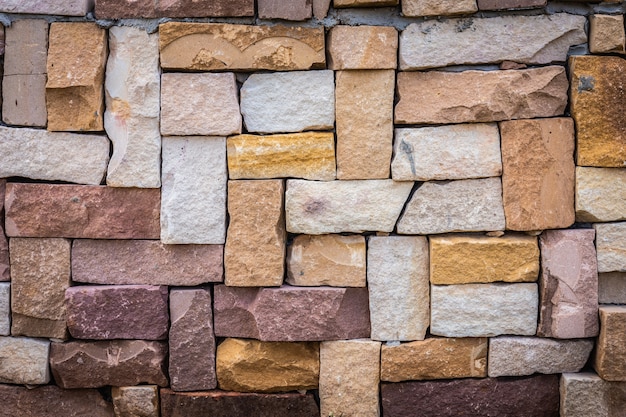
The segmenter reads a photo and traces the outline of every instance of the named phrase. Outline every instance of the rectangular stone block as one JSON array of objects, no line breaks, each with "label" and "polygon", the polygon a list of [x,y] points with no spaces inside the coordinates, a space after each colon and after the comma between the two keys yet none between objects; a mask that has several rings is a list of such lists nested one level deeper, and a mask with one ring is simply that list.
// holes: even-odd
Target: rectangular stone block
[{"label": "rectangular stone block", "polygon": [[368,238],[367,276],[371,324],[371,338],[375,340],[392,341],[423,340],[429,325],[429,260],[427,238],[420,236],[373,236]]},{"label": "rectangular stone block", "polygon": [[392,155],[393,141],[393,109],[395,78],[395,72],[391,70],[365,70],[363,71],[337,71],[336,76],[336,121],[337,143],[337,178],[342,180],[361,179],[384,179],[389,178],[389,169]]},{"label": "rectangular stone block", "polygon": [[108,188],[110,187],[43,184],[7,183],[5,204],[6,214],[6,234],[12,237],[55,237],[109,239],[159,239],[159,220],[160,190],[156,189]]},{"label": "rectangular stone block", "polygon": [[608,273],[600,273],[598,277],[598,300],[600,304],[626,304],[626,273],[620,272],[612,272]]},{"label": "rectangular stone block", "polygon": [[103,131],[105,62],[108,56],[106,30],[91,22],[55,22],[50,25],[47,65],[46,101],[48,117],[48,131]]},{"label": "rectangular stone block", "polygon": [[170,304],[169,309],[171,322],[169,330],[169,376],[171,381],[170,386],[177,391],[185,391],[215,389],[216,385],[215,350],[216,345],[213,330],[212,298],[209,289],[199,288],[201,289],[171,289],[170,294]]},{"label": "rectangular stone block", "polygon": [[46,81],[46,74],[38,74],[36,75],[4,75],[2,82],[2,119],[7,125],[22,126],[45,127],[47,122],[45,89]]},{"label": "rectangular stone block", "polygon": [[487,360],[488,338],[428,338],[422,341],[417,341],[395,345],[384,344],[381,348],[381,381],[398,382],[408,380],[444,379],[478,377],[483,378],[487,376]]},{"label": "rectangular stone block", "polygon": [[160,59],[162,68],[184,70],[279,70],[305,70],[325,67],[325,41],[323,28],[307,27],[292,28],[280,25],[271,26],[261,25],[257,26],[208,23],[167,22],[159,25]]},{"label": "rectangular stone block", "polygon": [[470,284],[441,286],[431,285],[431,321],[430,332],[434,335],[449,337],[489,337],[503,334],[518,335],[535,335],[537,326],[538,304],[537,284],[531,283],[521,283],[517,284]]},{"label": "rectangular stone block", "polygon": [[314,341],[365,338],[370,336],[370,319],[367,288],[298,287],[286,286],[275,288],[242,288],[217,285],[214,289],[214,316],[215,336],[222,337],[252,338],[264,341]]},{"label": "rectangular stone block", "polygon": [[538,8],[546,6],[548,0],[477,0],[477,3],[479,10],[496,10],[519,9],[523,9]]},{"label": "rectangular stone block", "polygon": [[66,321],[67,308],[64,303],[64,295],[66,290],[70,285],[70,243],[67,239],[11,238],[10,243],[11,267],[11,303],[12,321],[11,334],[35,337],[44,337],[62,339],[67,338]]},{"label": "rectangular stone block", "polygon": [[561,397],[560,406],[561,416],[582,417],[601,417],[620,416],[623,412],[626,406],[626,383],[605,381],[596,374],[592,372],[584,372],[582,373],[565,373],[561,376],[560,385],[560,391]]},{"label": "rectangular stone block", "polygon": [[407,16],[415,17],[426,16],[454,15],[467,14],[472,14],[479,10],[475,0],[404,0],[402,3],[402,15]]},{"label": "rectangular stone block", "polygon": [[473,122],[487,122],[516,119],[559,116],[563,114],[567,101],[568,83],[564,68],[560,66],[548,66],[547,67],[519,70],[445,72],[441,71],[419,72],[400,72],[397,78],[399,101],[395,108],[395,124],[443,124]]},{"label": "rectangular stone block", "polygon": [[360,69],[364,70],[391,69],[397,68],[398,33],[394,27],[380,26],[355,26],[339,25],[330,29],[328,37],[329,60],[328,65],[329,69],[338,70],[349,70]]},{"label": "rectangular stone block", "polygon": [[228,202],[229,224],[224,253],[225,285],[249,287],[254,286],[279,286],[283,284],[286,243],[286,235],[283,205],[284,185],[283,180],[265,180],[259,181],[240,180],[228,182]]},{"label": "rectangular stone block", "polygon": [[162,143],[162,156],[161,223],[161,241],[166,244],[224,244],[226,228],[226,199],[227,189],[226,145],[224,137],[164,137]]},{"label": "rectangular stone block", "polygon": [[[8,241],[5,234],[5,228],[3,222],[0,222],[0,282],[6,281],[10,281],[11,278],[10,273],[10,267],[9,246]],[[6,185],[6,179],[0,179],[0,214],[4,209],[4,205]]]},{"label": "rectangular stone block", "polygon": [[11,333],[11,326],[10,293],[10,283],[1,282],[0,285],[0,335],[5,336],[9,336]]},{"label": "rectangular stone block", "polygon": [[223,282],[223,245],[164,245],[160,241],[140,240],[98,240],[76,239],[72,245],[72,280],[76,282],[115,285],[142,285],[195,286],[210,282]]},{"label": "rectangular stone block", "polygon": [[589,17],[590,24],[589,45],[590,52],[594,54],[605,53],[626,53],[626,35],[624,27],[624,15],[610,15],[594,14]]},{"label": "rectangular stone block", "polygon": [[150,386],[112,387],[111,392],[115,417],[160,417],[159,408],[159,398],[157,386],[152,385]]},{"label": "rectangular stone block", "polygon": [[70,1],[64,0],[47,0],[43,2],[39,0],[3,0],[0,6],[0,12],[12,13],[35,14],[63,15],[68,16],[85,16],[93,7],[94,0],[74,0]]},{"label": "rectangular stone block", "polygon": [[159,0],[156,6],[157,16],[162,17],[226,17],[230,16],[235,17],[254,16],[255,9],[254,0]]},{"label": "rectangular stone block", "polygon": [[312,15],[312,7],[311,0],[292,0],[286,3],[279,0],[257,0],[258,14],[259,18],[264,19],[280,19],[292,21],[300,21],[309,19]]},{"label": "rectangular stone block", "polygon": [[20,337],[0,337],[0,357],[2,357],[2,361],[0,361],[0,383],[35,385],[47,384],[50,380],[50,375],[48,366],[48,362],[50,347],[50,341]]},{"label": "rectangular stone block", "polygon": [[156,7],[159,1],[153,0],[133,0],[132,2],[128,0],[96,0],[94,12],[96,18],[101,19],[112,19],[135,18],[156,18],[157,16]]},{"label": "rectangular stone block", "polygon": [[576,194],[575,198],[576,216],[576,222],[608,222],[613,221],[626,220],[626,170],[613,168],[595,168],[576,166]]},{"label": "rectangular stone block", "polygon": [[626,222],[616,223],[594,224],[594,228],[596,233],[596,244],[598,272],[611,272],[615,271],[622,272],[626,272]]},{"label": "rectangular stone block", "polygon": [[596,252],[593,244],[595,233],[592,229],[578,229],[576,230],[550,230],[543,233],[540,238],[542,272],[540,282],[540,299],[541,303],[540,318],[537,333],[540,336],[566,339],[598,336],[598,282]]},{"label": "rectangular stone block", "polygon": [[333,0],[333,6],[336,8],[362,7],[377,7],[394,6],[399,4],[399,0]]},{"label": "rectangular stone block", "polygon": [[334,134],[330,132],[307,132],[283,135],[240,135],[227,138],[228,171],[230,179],[265,179],[291,177],[313,180],[334,180],[336,176],[335,159],[335,145]]},{"label": "rectangular stone block", "polygon": [[599,308],[600,324],[600,333],[597,340],[593,366],[596,371],[601,378],[607,381],[626,381],[626,306],[602,306]]}]

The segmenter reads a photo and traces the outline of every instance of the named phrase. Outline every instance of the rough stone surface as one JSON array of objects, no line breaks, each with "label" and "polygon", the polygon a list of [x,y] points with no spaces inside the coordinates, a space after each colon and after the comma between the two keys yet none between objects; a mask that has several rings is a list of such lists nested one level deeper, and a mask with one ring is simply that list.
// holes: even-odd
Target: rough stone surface
[{"label": "rough stone surface", "polygon": [[175,392],[168,389],[161,389],[161,417],[200,417],[208,415],[216,417],[228,417],[238,415],[254,415],[258,417],[319,417],[319,410],[313,394],[300,394],[296,393],[284,394],[272,394],[240,393],[217,391],[186,393]]},{"label": "rough stone surface", "polygon": [[507,235],[500,237],[461,235],[430,236],[430,283],[438,285],[481,283],[488,283],[500,281],[509,282],[533,282],[537,280],[539,272],[539,249],[536,237],[523,235]]},{"label": "rough stone surface", "polygon": [[225,339],[218,347],[216,359],[217,376],[220,389],[229,391],[248,392],[276,392],[313,389],[317,389],[318,385],[320,363],[319,354],[319,344],[315,342],[262,342],[254,340],[234,339]]},{"label": "rough stone surface", "polygon": [[364,231],[374,231],[391,232],[394,228],[397,219],[412,189],[413,182],[395,182],[391,180],[367,180],[320,182],[297,180],[288,180],[285,198],[287,231],[293,233],[318,234],[349,232],[360,233]]},{"label": "rough stone surface", "polygon": [[[11,278],[10,269],[9,244],[5,234],[5,228],[3,222],[0,222],[0,282],[5,281],[10,281]],[[0,213],[2,213],[4,209],[5,194],[6,186],[6,179],[0,179]]]},{"label": "rough stone surface", "polygon": [[546,67],[520,70],[444,72],[440,71],[422,72],[400,72],[397,76],[399,101],[395,109],[395,124],[442,124],[472,122],[483,122],[540,117],[549,117],[562,115],[567,103],[568,83],[564,68],[559,66]]},{"label": "rough stone surface", "polygon": [[158,17],[210,17],[214,16],[218,17],[225,16],[241,17],[246,16],[254,16],[255,7],[254,6],[254,0],[159,0],[156,9]]},{"label": "rough stone surface", "polygon": [[304,70],[326,67],[324,29],[302,27],[292,28],[280,25],[272,26],[261,26],[175,22],[167,22],[159,26],[159,38],[161,54],[161,65],[163,69],[196,70]]},{"label": "rough stone surface", "polygon": [[577,131],[577,147],[576,152],[577,164],[581,166],[610,167],[623,167],[626,160],[626,123],[621,116],[625,109],[623,101],[624,90],[621,86],[626,68],[626,62],[622,57],[606,56],[576,56],[569,59],[571,85],[570,92],[570,103],[571,113],[576,123]]},{"label": "rough stone surface", "polygon": [[606,15],[596,14],[589,17],[590,24],[589,47],[591,53],[626,53],[626,35],[624,27],[624,15]]},{"label": "rough stone surface", "polygon": [[4,75],[2,82],[2,92],[3,96],[2,107],[2,114],[3,120],[6,124],[11,125],[41,127],[45,127],[47,122],[46,103],[45,93],[46,77],[45,73],[35,75]]},{"label": "rough stone surface", "polygon": [[241,133],[242,121],[239,107],[237,87],[234,73],[200,73],[196,74],[184,73],[166,73],[161,75],[161,122],[160,126],[162,135],[204,135],[221,136]]},{"label": "rough stone surface", "polygon": [[333,4],[335,8],[361,7],[377,7],[394,6],[399,4],[399,0],[333,0]]},{"label": "rough stone surface", "polygon": [[363,338],[370,336],[370,317],[368,305],[368,294],[366,288],[340,288],[318,287],[313,288],[284,286],[277,288],[241,288],[219,285],[214,287],[214,315],[215,335],[219,337],[231,337],[252,338],[264,341],[316,341]]},{"label": "rough stone surface", "polygon": [[48,116],[48,130],[57,131],[103,131],[105,62],[107,58],[107,43],[106,30],[90,22],[55,22],[50,25],[47,69],[46,100]]},{"label": "rough stone surface", "polygon": [[618,272],[613,272],[609,273],[601,273],[598,277],[598,301],[602,304],[626,304],[626,273]]},{"label": "rough stone surface", "polygon": [[321,20],[325,18],[328,14],[329,9],[331,1],[332,0],[313,0],[312,8],[313,14],[313,15],[316,19]]},{"label": "rough stone surface", "polygon": [[357,235],[347,235],[330,234],[328,235],[300,235],[295,237],[287,249],[287,272],[286,283],[297,286],[324,286],[347,287],[366,287],[366,248],[365,237]]},{"label": "rough stone surface", "polygon": [[573,157],[574,149],[574,122],[568,118],[508,121],[500,123],[503,171],[502,178],[503,198],[507,229],[524,231],[565,228],[574,223],[574,208],[575,168]]},{"label": "rough stone surface", "polygon": [[598,272],[614,272],[612,271],[626,272],[626,222],[617,223],[594,224],[594,228],[596,233],[596,244]]},{"label": "rough stone surface", "polygon": [[329,130],[334,128],[335,116],[334,72],[329,70],[319,71],[301,71],[260,74],[252,74],[244,83],[241,89],[241,109],[248,132],[272,133],[289,132],[298,132],[306,130]]},{"label": "rough stone surface", "polygon": [[555,417],[559,415],[559,379],[557,375],[539,375],[522,378],[490,378],[441,381],[416,381],[391,384],[382,384],[381,391],[383,416],[400,416],[443,417],[462,416],[485,417],[496,416],[523,417],[531,416],[540,417]]},{"label": "rough stone surface", "polygon": [[165,137],[162,142],[162,155],[161,224],[161,242],[168,244],[221,244],[225,243],[226,223],[226,206],[227,184],[226,143],[224,137]]},{"label": "rough stone surface", "polygon": [[497,10],[518,9],[537,8],[546,6],[548,0],[477,0],[477,3],[479,10]]},{"label": "rough stone surface", "polygon": [[380,348],[380,343],[367,340],[351,340],[349,341],[334,341],[320,343],[320,374],[319,389],[321,416],[350,416],[375,417],[379,416]]},{"label": "rough stone surface", "polygon": [[75,341],[64,343],[52,343],[50,353],[50,365],[56,384],[63,388],[69,389],[80,388],[95,388],[109,385],[114,386],[130,386],[142,384],[153,384],[161,386],[168,386],[168,381],[165,370],[167,350],[167,342],[135,340],[120,340],[116,341],[81,342]]},{"label": "rough stone surface", "polygon": [[626,344],[626,306],[601,306],[599,310],[600,312],[600,333],[596,344],[596,348],[593,366],[600,377],[605,380],[610,381],[626,381],[626,351],[624,347]]},{"label": "rough stone surface", "polygon": [[240,180],[228,182],[228,202],[229,224],[224,253],[225,284],[231,286],[280,286],[283,282],[285,258],[286,238],[283,204],[284,184],[283,180],[265,180],[261,181]]},{"label": "rough stone surface", "polygon": [[96,18],[101,19],[143,18],[156,18],[157,16],[156,7],[159,2],[154,0],[135,0],[131,2],[127,0],[97,0],[95,3],[95,8],[94,13]]},{"label": "rough stone surface", "polygon": [[490,377],[531,375],[535,373],[550,374],[555,374],[567,372],[577,372],[586,364],[595,342],[591,339],[569,340],[557,340],[535,337],[500,336],[489,340],[489,357],[488,373]]},{"label": "rough stone surface", "polygon": [[112,27],[109,31],[109,44],[110,52],[107,64],[105,85],[106,101],[106,110],[104,114],[104,125],[108,136],[113,143],[113,154],[108,168],[107,185],[118,187],[160,188],[160,165],[161,139],[159,127],[160,103],[160,84],[158,34],[148,35],[144,29],[128,27]]},{"label": "rough stone surface", "polygon": [[13,13],[36,14],[64,15],[69,16],[84,16],[93,8],[93,0],[74,0],[70,1],[64,0],[49,0],[42,2],[39,0],[3,0],[0,6],[0,12]]},{"label": "rough stone surface", "polygon": [[171,323],[169,333],[169,374],[171,381],[170,387],[178,391],[185,391],[215,389],[216,385],[215,362],[215,340],[213,332],[212,298],[209,289],[172,289],[170,293],[170,315]]},{"label": "rough stone surface", "polygon": [[415,180],[420,181],[493,177],[502,175],[502,167],[499,130],[496,124],[461,124],[445,126],[414,128],[401,128],[395,130],[394,157],[391,166],[392,178],[397,181]]},{"label": "rough stone surface", "polygon": [[605,222],[622,220],[626,220],[626,170],[621,169],[601,168],[576,167],[576,221],[581,222]]},{"label": "rough stone surface", "polygon": [[564,13],[557,13],[552,15],[524,16],[520,15],[485,18],[430,20],[409,25],[400,36],[399,62],[401,70],[415,70],[453,65],[499,63],[506,60],[528,64],[546,64],[565,61],[570,47],[587,42],[585,30],[586,17]]},{"label": "rough stone surface", "polygon": [[227,139],[228,171],[230,179],[263,179],[287,177],[315,180],[332,180],[336,178],[335,157],[335,147],[334,134],[330,132],[307,132],[283,135],[244,135],[232,136]]},{"label": "rough stone surface", "polygon": [[402,15],[411,17],[449,15],[470,14],[475,13],[478,9],[476,2],[476,0],[419,0],[403,0],[402,5]]},{"label": "rough stone surface", "polygon": [[395,346],[391,345],[383,345],[381,351],[381,381],[398,382],[408,380],[443,379],[477,377],[487,377],[487,360],[488,338],[428,338],[422,341],[416,341]]},{"label": "rough stone surface", "polygon": [[258,14],[259,18],[264,19],[280,19],[292,21],[300,21],[309,19],[312,15],[312,7],[311,0],[292,0],[286,3],[280,0],[257,0]]},{"label": "rough stone surface", "polygon": [[115,417],[159,417],[159,405],[158,388],[155,386],[132,386],[128,387],[112,387],[111,392]]},{"label": "rough stone surface", "polygon": [[565,339],[598,336],[598,285],[596,253],[594,243],[595,232],[591,229],[580,229],[578,230],[551,230],[544,232],[540,238],[542,272],[540,282],[540,292],[541,298],[540,318],[537,334],[541,336]]},{"label": "rough stone surface", "polygon": [[347,70],[362,69],[366,70],[379,69],[395,69],[397,65],[398,35],[396,28],[383,26],[350,26],[338,25],[331,29],[328,36],[328,47],[329,57],[328,68],[334,70]]},{"label": "rough stone surface", "polygon": [[622,415],[626,405],[626,384],[622,382],[611,382],[602,380],[598,375],[592,372],[585,372],[581,373],[565,373],[561,376],[560,387],[561,400],[560,404],[561,416],[584,417],[599,417],[614,416],[618,417]]},{"label": "rough stone surface", "polygon": [[10,335],[11,331],[11,322],[10,299],[10,283],[1,282],[0,285],[0,335],[5,336]]},{"label": "rough stone surface", "polygon": [[59,132],[49,132],[39,129],[17,129],[0,126],[0,153],[3,157],[0,161],[0,177],[9,177],[16,176],[40,180],[54,181],[55,180],[72,182],[82,184],[99,185],[106,174],[110,147],[109,141],[105,136],[87,135]]},{"label": "rough stone surface", "polygon": [[342,180],[361,179],[384,179],[389,178],[389,168],[392,155],[393,129],[393,108],[395,81],[395,72],[391,70],[384,70],[376,71],[368,70],[366,71],[337,71],[336,76],[336,105],[337,159],[337,178]]},{"label": "rough stone surface", "polygon": [[163,286],[133,285],[119,286],[77,286],[67,289],[65,295],[65,303],[67,310],[67,325],[70,333],[74,338],[81,339],[107,340],[112,339],[134,339],[159,340],[167,338],[169,316],[168,311],[168,302],[167,287]]},{"label": "rough stone surface", "polygon": [[0,357],[3,359],[0,362],[0,383],[23,384],[31,385],[46,384],[50,381],[50,375],[48,367],[48,362],[50,347],[50,342],[45,340],[17,337],[0,337]]},{"label": "rough stone surface", "polygon": [[431,285],[431,321],[430,332],[435,335],[450,337],[483,337],[496,336],[502,334],[525,335],[534,335],[537,327],[538,301],[537,284],[531,283],[521,283],[517,284],[472,284],[441,286]]},{"label": "rough stone surface", "polygon": [[6,188],[6,220],[5,224],[7,236],[16,237],[56,237],[110,239],[159,239],[159,219],[160,189],[128,189],[91,186],[10,183]]},{"label": "rough stone surface", "polygon": [[61,339],[65,339],[67,334],[66,327],[66,307],[64,303],[64,295],[66,290],[70,285],[70,242],[65,239],[54,238],[50,239],[12,238],[10,242],[11,266],[11,286],[12,334],[36,337],[45,337]]},{"label": "rough stone surface", "polygon": [[[429,234],[453,232],[486,231],[492,231],[505,230],[505,217],[502,200],[502,187],[500,178],[493,178],[461,180],[448,182],[427,182],[421,185],[413,195],[407,205],[398,223],[397,229],[399,234]],[[446,212],[446,217],[440,214]]]},{"label": "rough stone surface", "polygon": [[373,236],[368,239],[367,268],[367,277],[369,296],[371,324],[371,338],[375,340],[391,340],[396,341],[423,340],[429,325],[429,263],[427,238],[419,236]]}]

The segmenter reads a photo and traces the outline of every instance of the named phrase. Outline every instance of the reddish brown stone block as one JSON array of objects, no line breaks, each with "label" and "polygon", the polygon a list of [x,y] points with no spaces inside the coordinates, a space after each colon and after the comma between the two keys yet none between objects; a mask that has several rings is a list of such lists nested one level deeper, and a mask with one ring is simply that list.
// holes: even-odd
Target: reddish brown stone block
[{"label": "reddish brown stone block", "polygon": [[97,19],[103,19],[141,18],[153,18],[157,17],[155,4],[156,4],[155,0],[95,0],[95,8],[94,12]]},{"label": "reddish brown stone block", "polygon": [[522,9],[538,8],[546,6],[548,0],[477,0],[477,3],[479,10],[499,10]]},{"label": "reddish brown stone block", "polygon": [[156,8],[158,17],[241,17],[254,15],[254,0],[159,0]]},{"label": "reddish brown stone block", "polygon": [[301,21],[311,18],[312,14],[312,4],[311,0],[292,0],[288,1],[278,0],[257,0],[258,6],[258,14],[260,19],[280,19],[294,21]]},{"label": "reddish brown stone block", "polygon": [[[10,271],[9,248],[7,239],[4,230],[4,222],[0,222],[0,281],[9,281],[11,277],[10,276]],[[4,205],[6,185],[6,180],[0,178],[0,215],[4,215]]]}]

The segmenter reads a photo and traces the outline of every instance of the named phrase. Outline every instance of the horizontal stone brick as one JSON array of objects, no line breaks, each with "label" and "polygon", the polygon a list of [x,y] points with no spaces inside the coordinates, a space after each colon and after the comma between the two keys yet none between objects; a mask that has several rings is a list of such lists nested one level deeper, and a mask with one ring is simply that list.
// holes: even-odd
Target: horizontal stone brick
[{"label": "horizontal stone brick", "polygon": [[365,69],[395,69],[397,65],[398,34],[396,28],[383,26],[352,26],[338,25],[331,29],[328,36],[329,68],[334,70]]},{"label": "horizontal stone brick", "polygon": [[199,1],[187,0],[115,0],[96,0],[95,9],[95,14],[98,19],[152,18],[159,17],[241,17],[254,15],[254,0],[203,0]]},{"label": "horizontal stone brick", "polygon": [[596,374],[592,372],[583,372],[579,373],[565,373],[561,376],[560,387],[561,398],[560,407],[561,416],[618,416],[622,413],[626,406],[626,383],[622,382],[613,382],[605,381]]},{"label": "horizontal stone brick", "polygon": [[12,13],[35,14],[63,15],[70,16],[84,16],[93,8],[93,0],[75,0],[71,1],[63,0],[49,0],[45,2],[38,0],[4,0],[0,6],[0,12]]},{"label": "horizontal stone brick", "polygon": [[523,9],[538,8],[543,7],[547,4],[547,0],[477,0],[477,3],[479,10],[496,10],[519,9]]},{"label": "horizontal stone brick", "polygon": [[626,35],[624,27],[624,15],[612,15],[594,14],[589,17],[590,26],[589,33],[589,46],[590,52],[594,54],[603,53],[626,53]]},{"label": "horizontal stone brick", "polygon": [[476,0],[404,0],[402,3],[402,15],[407,16],[415,17],[426,16],[454,15],[465,14],[472,14],[478,10]]},{"label": "horizontal stone brick", "polygon": [[160,189],[152,189],[114,188],[95,186],[9,183],[6,188],[5,208],[6,212],[6,234],[12,237],[56,237],[110,239],[158,239],[160,234],[159,221]]},{"label": "horizontal stone brick", "polygon": [[598,272],[611,272],[613,271],[626,272],[626,222],[614,223],[594,224],[594,228],[596,232],[596,248],[597,254]]},{"label": "horizontal stone brick", "polygon": [[153,385],[146,386],[112,387],[111,392],[115,416],[118,417],[124,416],[135,417],[159,417],[159,406],[158,387]]},{"label": "horizontal stone brick", "polygon": [[308,19],[312,17],[312,4],[311,0],[293,0],[286,3],[273,0],[257,0],[258,16],[262,19],[280,19],[294,21],[300,21]]},{"label": "horizontal stone brick", "polygon": [[614,168],[594,168],[577,166],[576,169],[576,198],[575,202],[576,212],[576,221],[581,222],[608,222],[613,221],[626,220],[626,170]]},{"label": "horizontal stone brick", "polygon": [[622,272],[612,272],[608,273],[600,273],[598,276],[598,301],[602,304],[626,304],[626,273]]},{"label": "horizontal stone brick", "polygon": [[151,0],[137,0],[133,1],[125,0],[96,0],[94,12],[96,18],[101,19],[112,19],[135,18],[157,18],[156,5],[159,1]]},{"label": "horizontal stone brick", "polygon": [[35,339],[19,337],[0,337],[0,357],[2,357],[2,361],[0,361],[0,383],[4,383],[34,385],[47,384],[50,380],[50,374],[48,366],[48,362],[50,349],[50,342],[46,340]]},{"label": "horizontal stone brick", "polygon": [[601,306],[599,310],[600,314],[600,333],[597,340],[595,354],[593,364],[595,370],[602,379],[609,381],[626,381],[626,306]]},{"label": "horizontal stone brick", "polygon": [[364,7],[379,7],[394,6],[399,4],[399,0],[333,0],[333,6],[336,8]]}]

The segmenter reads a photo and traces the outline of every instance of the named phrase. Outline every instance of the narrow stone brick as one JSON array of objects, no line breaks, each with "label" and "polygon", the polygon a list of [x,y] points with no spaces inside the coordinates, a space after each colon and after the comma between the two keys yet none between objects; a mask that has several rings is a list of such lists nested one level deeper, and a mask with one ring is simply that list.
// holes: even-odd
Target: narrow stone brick
[{"label": "narrow stone brick", "polygon": [[11,312],[10,307],[10,283],[1,282],[0,285],[0,335],[7,336],[11,334]]},{"label": "narrow stone brick", "polygon": [[159,404],[158,387],[153,385],[150,386],[112,387],[111,392],[115,417],[159,417]]},{"label": "narrow stone brick", "polygon": [[456,15],[463,14],[472,14],[479,10],[475,0],[419,0],[403,0],[402,5],[402,15],[414,17],[425,16]]},{"label": "narrow stone brick", "polygon": [[74,0],[70,1],[64,0],[49,0],[42,2],[39,0],[4,0],[0,5],[0,12],[27,14],[46,14],[53,15],[76,16],[85,16],[93,7],[93,0]]},{"label": "narrow stone brick", "polygon": [[600,53],[626,53],[626,35],[624,27],[624,15],[608,15],[594,14],[589,17],[590,26],[589,45],[590,52],[595,54]]},{"label": "narrow stone brick", "polygon": [[300,21],[309,19],[312,15],[312,4],[311,0],[293,0],[286,3],[279,0],[257,0],[258,14],[259,18],[264,19],[280,19],[292,21]]},{"label": "narrow stone brick", "polygon": [[595,168],[576,166],[576,201],[575,205],[576,209],[576,221],[581,222],[608,222],[613,221],[626,220],[626,170],[622,169],[608,168]]},{"label": "narrow stone brick", "polygon": [[594,224],[594,228],[596,232],[596,248],[597,254],[598,272],[611,272],[615,271],[622,272],[626,272],[626,222],[616,223]]},{"label": "narrow stone brick", "polygon": [[620,272],[612,272],[608,273],[600,273],[598,277],[598,300],[600,304],[626,304],[626,273]]},{"label": "narrow stone brick", "polygon": [[[3,222],[0,222],[0,282],[6,281],[10,281],[11,278],[10,269],[9,244],[5,234],[5,228]],[[0,179],[0,213],[4,212],[4,208],[6,185],[6,179]]]},{"label": "narrow stone brick", "polygon": [[159,239],[159,218],[160,190],[154,189],[111,188],[107,187],[41,184],[31,184],[9,183],[6,188],[6,234],[12,237],[58,237],[106,239]]},{"label": "narrow stone brick", "polygon": [[235,17],[254,16],[255,8],[255,0],[159,0],[156,8],[158,17]]},{"label": "narrow stone brick", "polygon": [[543,233],[540,238],[541,258],[542,271],[540,283],[540,296],[541,304],[539,325],[536,333],[540,336],[567,339],[573,338],[592,337],[598,335],[598,286],[596,253],[593,241],[596,233],[590,229],[579,229],[577,230],[550,230]]},{"label": "narrow stone brick", "polygon": [[48,362],[50,347],[50,341],[20,337],[0,337],[0,357],[2,357],[2,361],[0,361],[0,383],[35,385],[47,384],[50,380],[50,375],[48,366]]},{"label": "narrow stone brick", "polygon": [[248,181],[241,180],[228,182],[228,200],[229,224],[224,253],[225,284],[231,286],[279,286],[283,284],[286,241],[286,235],[283,205],[284,181],[278,180]]},{"label": "narrow stone brick", "polygon": [[538,8],[546,6],[548,0],[477,0],[477,3],[479,10],[492,10],[523,9]]},{"label": "narrow stone brick", "polygon": [[597,417],[618,416],[622,414],[626,406],[626,383],[605,381],[596,374],[592,372],[585,372],[581,373],[565,373],[561,376],[560,385],[561,400],[560,405],[561,415],[569,417]]},{"label": "narrow stone brick", "polygon": [[395,69],[397,64],[398,34],[396,28],[383,26],[352,26],[338,25],[331,29],[328,36],[329,69],[338,70],[348,70],[359,69],[363,70],[384,69]]},{"label": "narrow stone brick", "polygon": [[607,381],[626,381],[626,306],[602,306],[599,308],[600,316],[600,333],[596,344],[596,348],[593,366],[600,377]]},{"label": "narrow stone brick", "polygon": [[333,0],[333,4],[335,8],[361,7],[377,7],[394,6],[399,4],[399,0]]},{"label": "narrow stone brick", "polygon": [[157,18],[156,6],[159,1],[151,0],[96,0],[94,13],[96,18],[101,19],[113,19],[136,18]]}]

